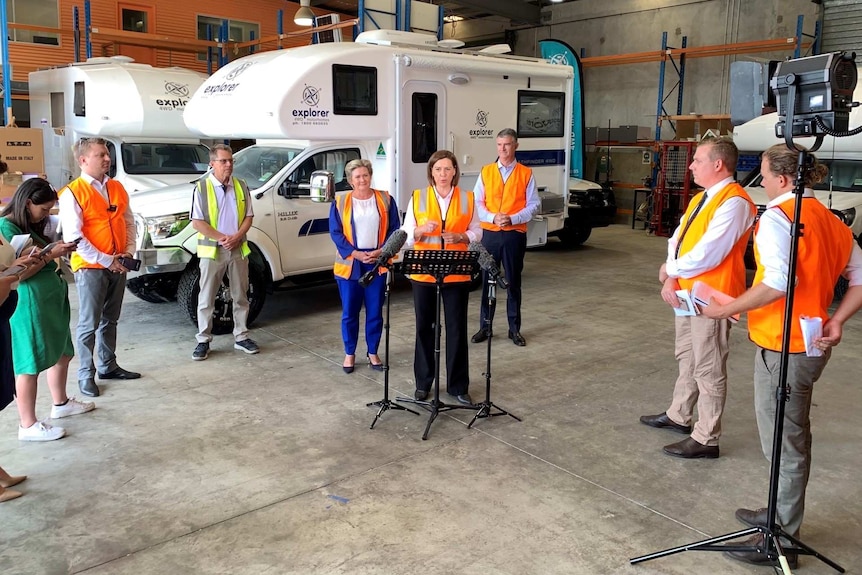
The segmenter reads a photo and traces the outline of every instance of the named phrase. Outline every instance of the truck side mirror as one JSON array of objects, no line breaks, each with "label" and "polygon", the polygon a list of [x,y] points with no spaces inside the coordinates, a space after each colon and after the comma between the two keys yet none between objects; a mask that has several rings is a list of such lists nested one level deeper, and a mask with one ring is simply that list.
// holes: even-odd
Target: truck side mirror
[{"label": "truck side mirror", "polygon": [[316,170],[311,175],[309,187],[310,187],[310,199],[315,202],[326,203],[334,201],[335,197],[335,193],[334,176],[332,172],[321,170]]}]

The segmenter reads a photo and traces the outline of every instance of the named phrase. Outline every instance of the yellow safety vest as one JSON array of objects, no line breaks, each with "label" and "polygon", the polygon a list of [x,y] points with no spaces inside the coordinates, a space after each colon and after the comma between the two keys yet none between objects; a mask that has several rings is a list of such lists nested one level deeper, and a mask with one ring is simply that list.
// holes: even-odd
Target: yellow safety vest
[{"label": "yellow safety vest", "polygon": [[[218,220],[218,206],[213,182],[208,176],[197,181],[196,192],[199,196],[202,213],[206,214],[208,224],[217,230]],[[237,178],[232,178],[236,202],[238,218],[238,225],[241,225],[246,216],[246,207],[248,200],[248,188],[246,184]],[[199,232],[197,238],[197,254],[199,258],[215,259],[219,241],[207,237]],[[241,243],[241,252],[243,257],[247,257],[251,253],[246,240]],[[206,182],[206,193],[204,193],[203,186]]]}]

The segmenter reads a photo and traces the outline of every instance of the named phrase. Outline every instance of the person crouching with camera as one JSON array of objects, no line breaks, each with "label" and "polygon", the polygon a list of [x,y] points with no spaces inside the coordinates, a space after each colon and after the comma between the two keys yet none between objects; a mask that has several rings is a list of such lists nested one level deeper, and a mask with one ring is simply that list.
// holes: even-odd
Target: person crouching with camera
[{"label": "person crouching with camera", "polygon": [[79,297],[79,317],[76,335],[79,358],[78,382],[80,393],[93,397],[101,395],[95,380],[96,372],[100,379],[138,379],[142,374],[123,369],[117,363],[116,353],[117,323],[120,315],[125,288],[126,273],[130,271],[119,262],[122,257],[131,259],[135,248],[135,223],[129,204],[129,196],[122,184],[108,176],[112,161],[105,140],[100,138],[83,138],[74,147],[82,174],[58,192],[61,223],[65,242],[77,242],[77,248],[70,258]]}]

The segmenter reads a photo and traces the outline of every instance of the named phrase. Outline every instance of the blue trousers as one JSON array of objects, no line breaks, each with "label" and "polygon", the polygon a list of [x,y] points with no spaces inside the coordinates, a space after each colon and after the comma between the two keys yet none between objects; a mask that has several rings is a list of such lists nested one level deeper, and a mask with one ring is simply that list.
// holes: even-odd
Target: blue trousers
[{"label": "blue trousers", "polygon": [[[364,303],[366,316],[365,327],[365,336],[368,354],[377,354],[378,348],[382,333],[383,325],[382,307],[384,303],[386,275],[377,275],[371,283],[364,289],[357,280],[347,280],[336,278],[343,308],[341,325],[345,354],[354,355],[358,344],[360,311]],[[372,265],[363,266],[362,273],[371,270]]]}]

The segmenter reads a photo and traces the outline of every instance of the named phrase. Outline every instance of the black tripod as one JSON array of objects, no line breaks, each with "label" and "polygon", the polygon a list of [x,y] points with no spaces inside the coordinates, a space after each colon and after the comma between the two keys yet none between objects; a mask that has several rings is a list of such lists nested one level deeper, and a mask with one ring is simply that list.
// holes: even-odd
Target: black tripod
[{"label": "black tripod", "polygon": [[[785,407],[790,391],[787,384],[791,330],[793,321],[793,307],[799,238],[802,234],[801,212],[805,173],[812,157],[805,151],[792,144],[789,126],[793,125],[791,111],[788,115],[786,140],[789,147],[799,152],[795,190],[795,208],[791,231],[792,237],[789,255],[788,278],[784,315],[784,329],[780,359],[779,381],[776,391],[776,402],[766,525],[757,526],[693,543],[634,558],[629,561],[634,564],[685,551],[720,551],[753,552],[762,554],[770,560],[777,561],[786,575],[791,574],[785,553],[814,556],[840,573],[845,573],[844,568],[794,537],[786,533],[776,521],[779,475],[783,436]],[[763,543],[758,545],[717,545],[723,542],[754,534],[763,534]],[[782,537],[793,545],[785,548],[780,541]],[[819,136],[813,150],[818,149],[823,137]],[[792,103],[794,93],[787,97]]]},{"label": "black tripod", "polygon": [[[504,410],[492,402],[490,398],[491,382],[491,353],[493,334],[492,328],[494,311],[496,306],[496,298],[497,278],[488,272],[483,273],[488,287],[488,313],[486,318],[487,342],[486,368],[483,374],[485,378],[485,400],[479,404],[479,409],[469,423],[467,428],[471,428],[478,418],[487,418],[498,416],[508,415],[518,421],[522,421],[520,418]],[[491,411],[496,408],[497,412]]]},{"label": "black tripod", "polygon": [[400,405],[394,402],[389,399],[389,356],[390,342],[389,338],[390,332],[390,304],[391,288],[394,276],[391,266],[386,275],[384,329],[385,336],[384,343],[384,356],[383,361],[384,383],[384,395],[383,399],[375,402],[368,403],[366,407],[379,407],[379,408],[369,428],[373,429],[376,423],[385,411],[390,409],[408,411],[418,416],[418,412]]},{"label": "black tripod", "polygon": [[440,401],[440,372],[442,287],[446,277],[452,275],[471,275],[478,270],[478,253],[471,251],[439,250],[409,250],[403,253],[402,270],[405,274],[425,274],[435,277],[436,294],[434,336],[435,340],[434,359],[435,363],[434,386],[434,399],[429,401],[398,397],[396,401],[415,403],[430,412],[430,416],[421,439],[427,440],[431,425],[441,412],[457,409],[474,409],[474,406],[446,404]]}]

